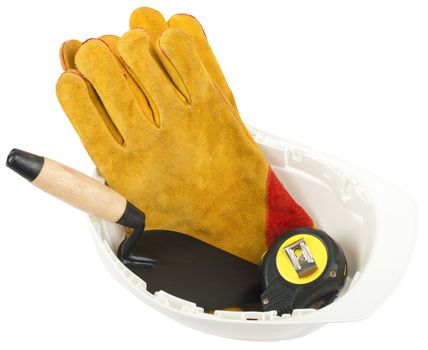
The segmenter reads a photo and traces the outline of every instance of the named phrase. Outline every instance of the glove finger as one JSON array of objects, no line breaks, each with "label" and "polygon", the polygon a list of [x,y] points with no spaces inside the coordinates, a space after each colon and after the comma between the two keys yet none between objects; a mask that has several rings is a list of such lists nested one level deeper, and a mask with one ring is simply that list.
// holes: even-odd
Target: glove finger
[{"label": "glove finger", "polygon": [[[144,115],[147,116],[150,121],[154,123],[154,125],[159,126],[160,122],[158,116],[157,116],[144,93],[142,93],[140,89],[136,83],[134,79],[127,79],[128,84],[136,99]],[[126,71],[126,67],[123,67],[123,62],[122,61],[118,49],[119,37],[114,35],[104,35],[99,37],[99,39],[106,43],[114,55],[117,59],[123,69],[123,74],[127,75]]]},{"label": "glove finger", "polygon": [[191,103],[199,96],[203,97],[207,91],[212,82],[196,51],[191,38],[181,30],[176,28],[169,28],[160,36],[156,50],[161,61],[164,67],[171,79],[189,103]]},{"label": "glove finger", "polygon": [[114,55],[118,57],[117,44],[118,46],[119,37],[115,35],[109,34],[108,34],[98,37],[98,39],[104,42],[109,48]]},{"label": "glove finger", "polygon": [[[158,56],[155,48],[160,37],[163,32],[168,29],[168,25],[165,19],[162,14],[158,11],[154,9],[147,7],[140,7],[133,11],[130,17],[129,23],[130,29],[142,29],[146,31],[149,35],[151,45],[150,48],[152,54],[159,66],[163,65]],[[175,86],[179,96],[184,96],[184,99],[188,101],[190,97],[189,96],[183,83],[178,79],[175,82],[173,78]]]},{"label": "glove finger", "polygon": [[161,120],[162,126],[166,121],[158,116],[164,117],[169,114],[171,110],[175,110],[179,108],[178,91],[168,77],[166,73],[159,65],[152,55],[151,51],[150,36],[144,29],[132,29],[121,37],[118,46],[118,50],[122,59],[131,75],[145,95],[151,103],[154,114]]},{"label": "glove finger", "polygon": [[168,26],[171,28],[178,28],[182,30],[192,38],[196,50],[207,71],[218,86],[231,105],[236,109],[236,103],[233,94],[228,85],[221,69],[212,51],[202,26],[198,20],[192,16],[187,14],[178,14],[171,17],[168,21]]},{"label": "glove finger", "polygon": [[[79,40],[73,39],[66,41],[61,45],[60,50],[60,62],[63,69],[65,71],[72,69],[76,69],[75,60],[75,56],[77,52],[82,44]],[[116,49],[118,37],[114,35],[103,35],[98,38],[105,42],[116,55]]]},{"label": "glove finger", "polygon": [[[105,43],[98,39],[91,39],[83,44],[76,55],[76,65],[82,75],[89,81],[96,91],[100,98],[108,114],[119,131],[124,138],[126,143],[137,141],[138,136],[135,130],[139,130],[153,125],[144,114],[127,80],[132,79],[127,73],[125,69]],[[143,94],[139,90],[138,93]]]},{"label": "glove finger", "polygon": [[168,27],[166,20],[160,12],[154,9],[147,7],[140,7],[133,11],[130,17],[129,23],[130,29],[141,28],[145,30],[149,33],[150,41],[154,47],[157,41],[160,36]]},{"label": "glove finger", "polygon": [[254,140],[250,133],[247,129],[240,117],[233,94],[215,57],[212,51],[203,28],[199,21],[191,15],[185,14],[179,14],[172,16],[168,21],[169,28],[179,28],[182,30],[192,38],[195,48],[199,55],[208,73],[219,88],[221,92],[229,103],[233,110],[233,114],[241,125],[245,133],[252,143],[255,144]]},{"label": "glove finger", "polygon": [[77,52],[81,45],[81,41],[77,40],[72,39],[72,40],[65,41],[61,46],[60,49],[60,59],[61,65],[64,71],[66,71],[70,69],[74,69],[76,68],[75,63],[75,56]]},{"label": "glove finger", "polygon": [[[58,80],[56,87],[56,91],[57,97],[63,109],[79,136],[84,146],[95,163],[101,172],[104,168],[104,164],[120,153],[124,140],[110,119],[94,89],[76,70],[70,70],[63,73]],[[97,147],[100,143],[104,147]]]}]

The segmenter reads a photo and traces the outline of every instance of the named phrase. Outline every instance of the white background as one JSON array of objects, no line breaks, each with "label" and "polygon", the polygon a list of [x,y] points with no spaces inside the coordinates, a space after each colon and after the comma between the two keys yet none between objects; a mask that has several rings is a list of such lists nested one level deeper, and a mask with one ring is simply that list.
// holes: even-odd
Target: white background
[{"label": "white background", "polygon": [[136,7],[147,5],[160,9],[166,16],[186,12],[195,15],[203,24],[214,51],[235,94],[241,114],[246,123],[350,162],[391,182],[412,196],[419,203],[420,227],[417,247],[405,278],[394,293],[373,316],[362,322],[331,324],[304,338],[280,343],[244,342],[209,336],[180,325],[156,312],[135,298],[109,276],[97,256],[90,236],[85,215],[35,189],[4,167],[0,167],[1,239],[0,268],[0,349],[74,349],[78,348],[119,349],[135,348],[146,349],[168,347],[182,349],[277,349],[290,346],[312,349],[360,349],[364,346],[400,349],[418,344],[426,347],[427,227],[427,187],[428,47],[428,9],[426,1],[197,1],[38,1],[2,1],[0,7],[1,44],[0,155],[5,160],[10,148],[17,147],[58,160],[89,174],[94,167],[55,98],[55,82],[61,71],[58,59],[58,49],[62,41],[71,38],[85,39],[107,33],[121,34],[126,31],[129,13]]}]

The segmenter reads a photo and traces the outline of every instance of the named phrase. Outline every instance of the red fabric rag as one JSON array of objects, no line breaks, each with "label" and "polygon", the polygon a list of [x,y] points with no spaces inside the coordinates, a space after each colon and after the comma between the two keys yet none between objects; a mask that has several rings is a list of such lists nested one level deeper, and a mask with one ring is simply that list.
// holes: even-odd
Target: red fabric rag
[{"label": "red fabric rag", "polygon": [[296,202],[290,195],[281,183],[270,167],[269,170],[267,180],[267,208],[266,231],[266,241],[269,248],[276,238],[291,229],[301,227],[313,227],[313,221],[305,211]]}]

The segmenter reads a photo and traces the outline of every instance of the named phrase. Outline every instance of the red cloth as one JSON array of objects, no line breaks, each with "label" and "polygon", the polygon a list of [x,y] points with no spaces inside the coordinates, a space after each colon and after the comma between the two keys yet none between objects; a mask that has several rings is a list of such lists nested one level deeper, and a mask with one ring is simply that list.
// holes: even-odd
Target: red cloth
[{"label": "red cloth", "polygon": [[267,207],[266,230],[266,241],[269,248],[276,238],[291,229],[301,227],[313,227],[313,221],[305,211],[295,201],[290,195],[281,183],[270,167],[269,170],[267,180]]}]

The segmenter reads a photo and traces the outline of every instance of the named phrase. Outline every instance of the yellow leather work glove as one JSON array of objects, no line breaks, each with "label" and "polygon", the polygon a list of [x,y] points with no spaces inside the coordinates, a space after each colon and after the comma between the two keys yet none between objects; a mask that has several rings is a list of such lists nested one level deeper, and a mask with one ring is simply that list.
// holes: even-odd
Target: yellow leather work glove
[{"label": "yellow leather work glove", "polygon": [[[276,236],[293,227],[312,226],[312,221],[288,194],[271,170],[237,114],[233,101],[224,90],[227,85],[219,69],[224,85],[219,84],[219,75],[213,74],[194,38],[181,29],[172,27],[163,31],[156,41],[144,29],[133,29],[119,39],[112,36],[106,38],[89,40],[82,45],[76,42],[75,54],[63,56],[63,62],[73,69],[66,71],[60,78],[57,85],[57,94],[62,106],[100,172],[110,185],[147,213],[147,229],[161,228],[186,233],[257,264],[266,247]],[[107,43],[110,39],[118,44]]]}]

